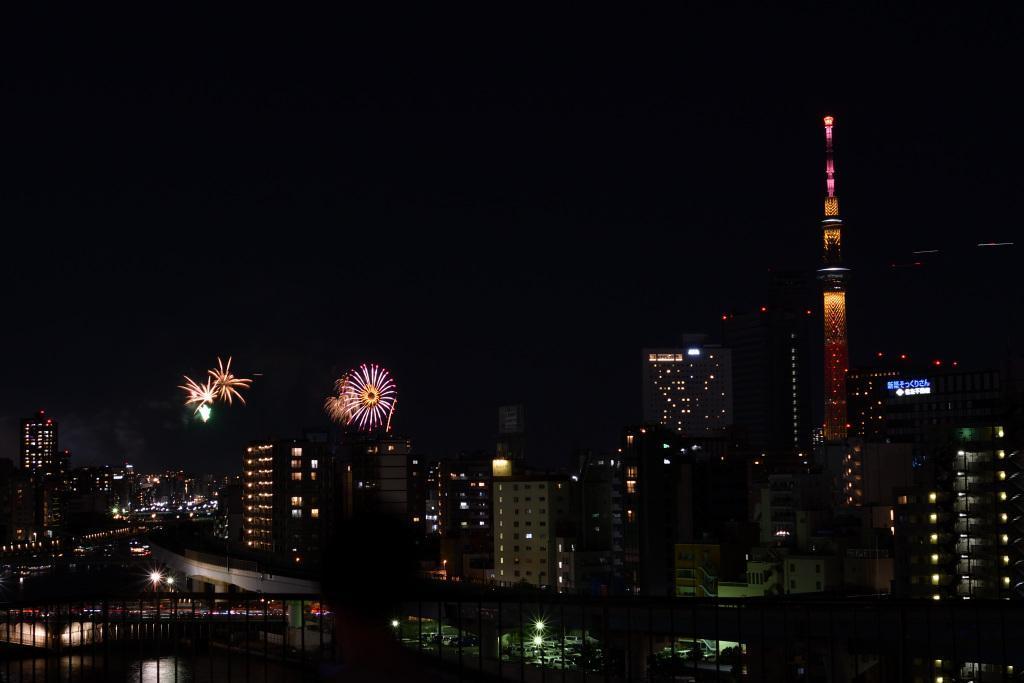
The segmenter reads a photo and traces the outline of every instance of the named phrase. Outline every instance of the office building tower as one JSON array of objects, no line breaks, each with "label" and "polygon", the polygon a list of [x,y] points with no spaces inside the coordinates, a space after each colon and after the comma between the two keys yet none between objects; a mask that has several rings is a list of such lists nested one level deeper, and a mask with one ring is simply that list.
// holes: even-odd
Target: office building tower
[{"label": "office building tower", "polygon": [[623,562],[622,527],[622,490],[617,484],[617,455],[596,455],[587,451],[579,454],[578,472],[572,479],[576,529],[575,537],[571,543],[563,542],[563,569],[571,569],[571,577],[563,577],[562,583],[577,592],[597,596],[623,592],[622,572]]},{"label": "office building tower", "polygon": [[808,452],[811,446],[810,343],[810,323],[811,319],[806,278],[802,273],[777,272],[770,275],[768,303],[752,313],[723,314],[723,344],[731,351],[733,420],[736,437],[749,448],[761,453]]},{"label": "office building tower", "polygon": [[55,473],[60,472],[62,460],[58,454],[58,426],[56,421],[46,415],[45,410],[40,410],[35,416],[22,419],[21,423],[20,444],[20,460],[22,469],[38,472]]},{"label": "office building tower", "polygon": [[617,485],[620,489],[622,511],[612,535],[622,538],[622,575],[626,590],[644,595],[671,595],[675,593],[675,557],[677,544],[717,542],[724,544],[746,543],[756,537],[756,529],[748,525],[747,472],[746,460],[711,454],[704,443],[681,436],[673,430],[655,426],[627,428],[617,461]]},{"label": "office building tower", "polygon": [[948,432],[949,428],[962,424],[994,424],[1001,421],[1008,405],[1008,383],[1000,371],[989,369],[970,369],[937,360],[923,364],[898,357],[889,363],[883,357],[872,367],[850,371],[848,382],[848,401],[851,421],[850,434],[868,441],[881,441],[912,444],[917,455],[926,456],[928,443]]},{"label": "office building tower", "polygon": [[685,347],[678,348],[644,349],[643,354],[643,414],[645,423],[666,427],[681,435],[701,437],[722,434],[733,422],[731,351],[719,346],[704,343],[701,336],[684,337]]}]

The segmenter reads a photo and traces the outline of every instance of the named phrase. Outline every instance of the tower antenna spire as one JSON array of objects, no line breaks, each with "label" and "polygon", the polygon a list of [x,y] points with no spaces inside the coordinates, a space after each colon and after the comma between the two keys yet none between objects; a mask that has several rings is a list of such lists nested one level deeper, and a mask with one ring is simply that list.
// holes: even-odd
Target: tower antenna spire
[{"label": "tower antenna spire", "polygon": [[847,437],[846,374],[848,367],[848,352],[845,307],[845,293],[848,270],[843,264],[841,251],[842,233],[842,220],[839,216],[838,198],[835,193],[835,172],[833,150],[833,127],[835,119],[830,115],[824,117],[826,145],[826,194],[822,224],[823,247],[822,256],[822,265],[817,274],[822,283],[823,300],[825,387],[825,409],[824,436],[827,441],[839,441]]},{"label": "tower antenna spire", "polygon": [[835,193],[835,168],[833,148],[833,126],[835,120],[833,116],[829,115],[824,117],[824,122],[826,146],[826,188],[827,192],[825,202],[825,216],[838,216],[838,199]]}]

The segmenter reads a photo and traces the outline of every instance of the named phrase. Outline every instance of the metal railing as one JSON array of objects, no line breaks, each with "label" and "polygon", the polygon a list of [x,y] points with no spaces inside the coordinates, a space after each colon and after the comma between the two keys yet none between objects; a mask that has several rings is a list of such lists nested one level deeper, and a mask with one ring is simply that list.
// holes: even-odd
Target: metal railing
[{"label": "metal railing", "polygon": [[382,596],[373,610],[333,610],[316,595],[151,593],[122,598],[89,598],[71,602],[0,605],[0,680],[276,681],[309,680],[340,674],[358,663],[374,680],[631,681],[874,681],[942,680],[1016,681],[1024,668],[1024,604],[993,600],[900,600],[880,598],[598,598],[458,585],[408,587],[404,597]]},{"label": "metal railing", "polygon": [[262,595],[250,593],[147,593],[131,597],[87,598],[72,602],[46,603],[13,603],[0,606],[0,675],[2,681],[99,680],[173,681],[292,680],[298,677],[313,679],[323,663],[336,661],[334,615],[316,595]]},{"label": "metal railing", "polygon": [[1024,653],[1017,645],[1024,636],[1024,605],[1009,601],[954,600],[830,599],[623,598],[601,599],[551,595],[491,593],[475,596],[423,598],[399,604],[392,620],[394,639],[421,657],[445,664],[459,680],[580,681],[798,681],[1017,680],[1024,665]]}]

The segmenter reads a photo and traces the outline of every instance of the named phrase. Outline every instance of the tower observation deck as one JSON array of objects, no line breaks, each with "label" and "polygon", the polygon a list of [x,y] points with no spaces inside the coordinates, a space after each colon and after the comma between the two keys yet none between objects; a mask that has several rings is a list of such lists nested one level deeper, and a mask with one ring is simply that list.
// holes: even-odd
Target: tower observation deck
[{"label": "tower observation deck", "polygon": [[833,152],[833,134],[834,116],[825,116],[824,121],[826,144],[826,196],[824,202],[824,216],[822,222],[822,265],[818,272],[818,278],[822,282],[824,339],[824,438],[828,441],[843,440],[847,434],[846,375],[848,368],[848,354],[846,320],[846,283],[849,270],[844,266],[841,253],[842,239],[842,220],[840,216],[838,198],[835,191],[835,168]]}]

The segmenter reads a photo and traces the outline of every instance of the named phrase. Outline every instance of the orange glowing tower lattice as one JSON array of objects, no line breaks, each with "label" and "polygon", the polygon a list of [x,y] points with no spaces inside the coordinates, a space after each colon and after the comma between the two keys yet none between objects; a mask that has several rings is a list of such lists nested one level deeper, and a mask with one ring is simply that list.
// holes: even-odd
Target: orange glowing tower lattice
[{"label": "orange glowing tower lattice", "polygon": [[839,214],[838,198],[835,192],[835,175],[833,151],[833,132],[834,118],[828,115],[824,119],[826,146],[826,183],[827,193],[824,203],[824,217],[822,221],[823,245],[823,263],[817,274],[822,283],[823,295],[824,345],[824,438],[828,441],[843,440],[847,434],[846,388],[846,375],[848,367],[848,354],[846,320],[846,282],[849,270],[843,266],[841,251],[842,221]]}]

